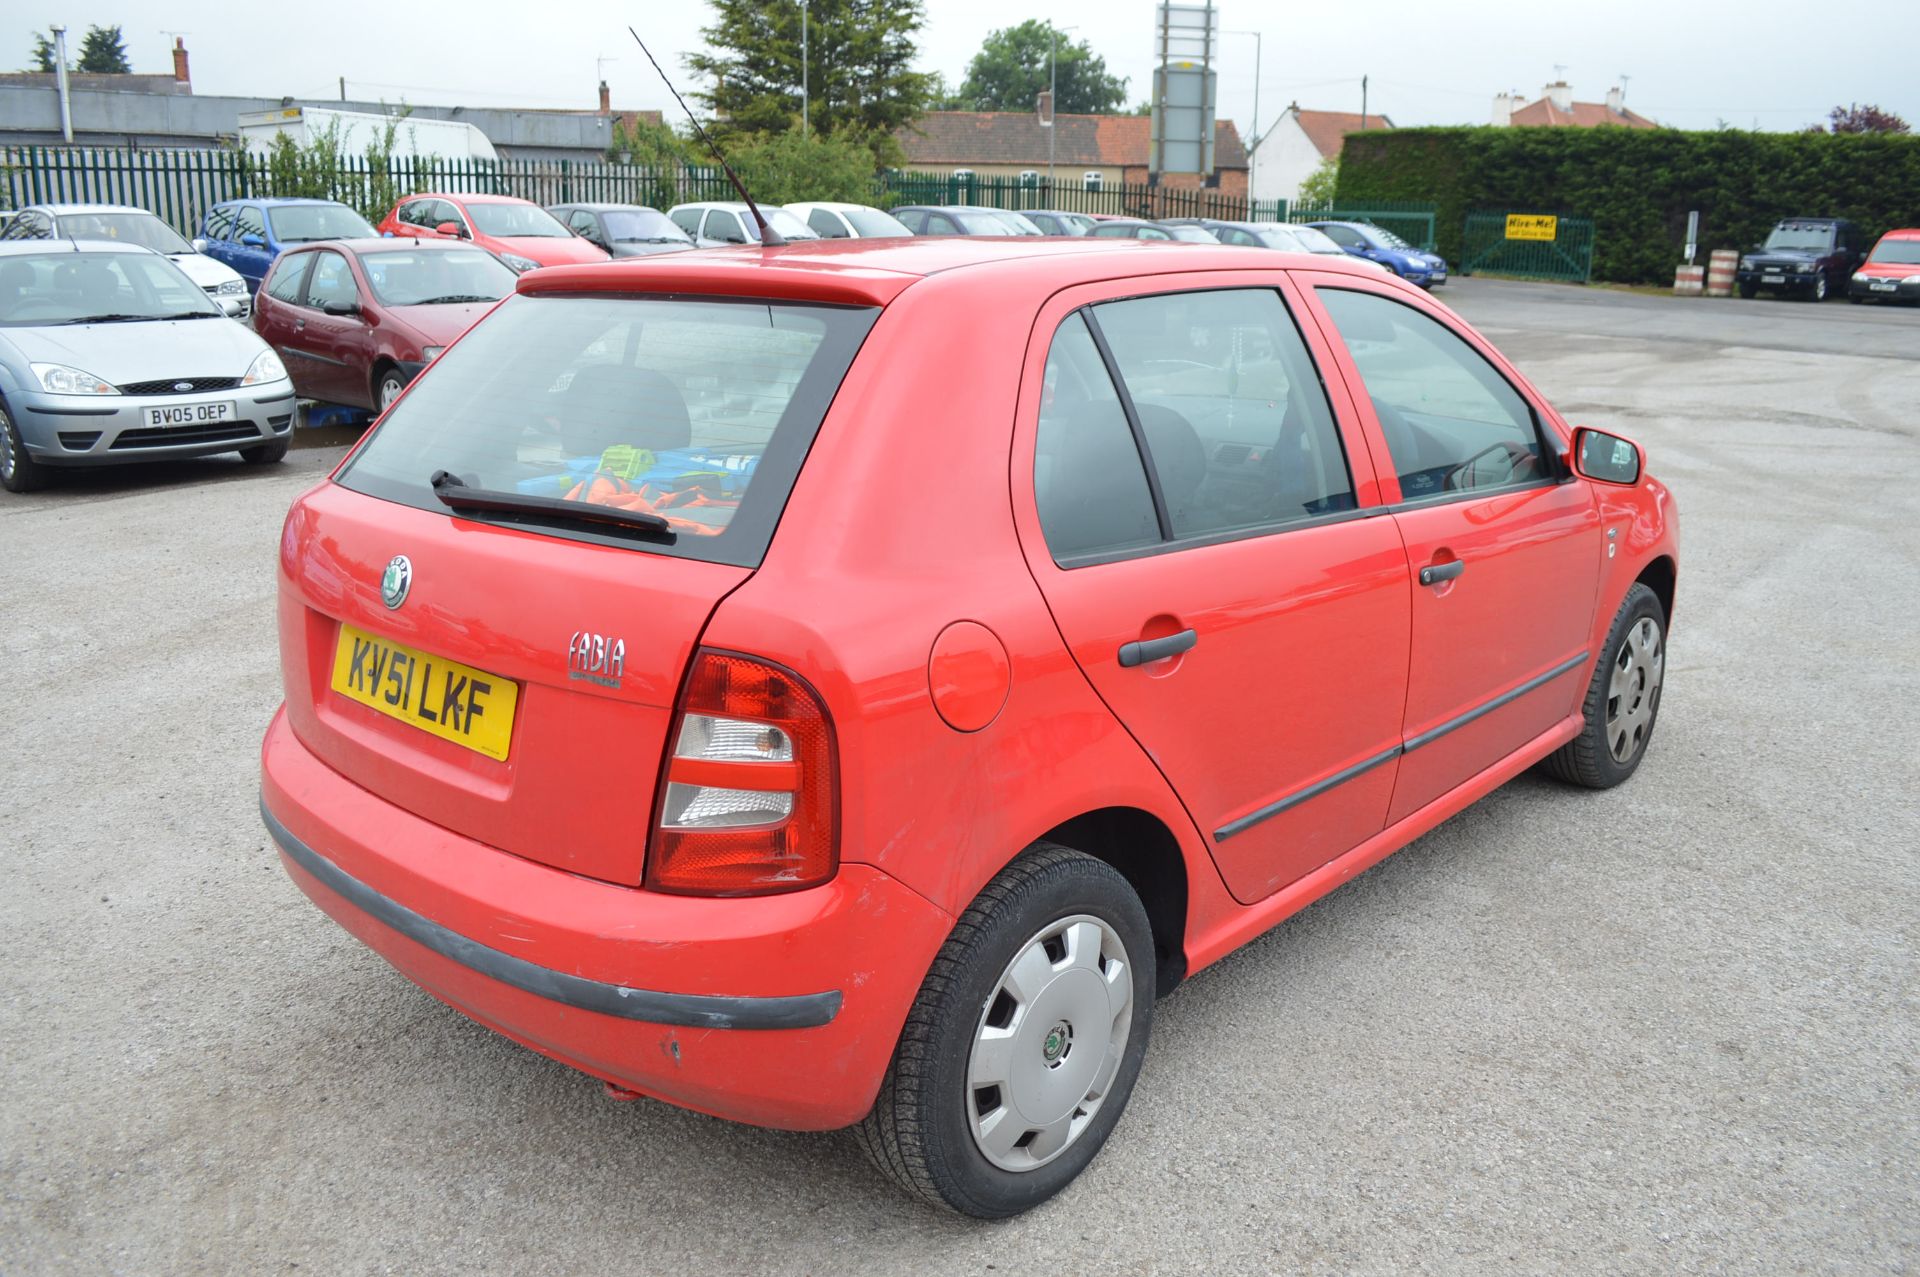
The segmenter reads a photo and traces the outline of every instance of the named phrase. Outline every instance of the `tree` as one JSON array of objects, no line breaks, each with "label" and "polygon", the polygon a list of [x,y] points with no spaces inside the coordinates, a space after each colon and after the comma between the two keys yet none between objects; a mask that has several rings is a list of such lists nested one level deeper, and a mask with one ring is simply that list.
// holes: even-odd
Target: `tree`
[{"label": "tree", "polygon": [[967,75],[956,95],[963,108],[978,111],[1026,111],[1035,109],[1037,95],[1049,89],[1049,54],[1054,55],[1053,79],[1059,113],[1111,113],[1120,109],[1126,99],[1126,78],[1109,75],[1104,61],[1085,41],[1059,40],[1046,22],[1033,18],[1018,25],[991,31],[969,65]]},{"label": "tree", "polygon": [[643,171],[638,192],[640,203],[663,209],[682,202],[678,181],[682,168],[689,163],[711,163],[702,149],[696,157],[694,144],[667,125],[639,116],[615,119],[607,157],[621,161]]},{"label": "tree", "polygon": [[[917,50],[913,37],[925,22],[923,0],[809,0],[807,15],[807,112],[813,130],[829,135],[848,125],[870,132],[888,132],[920,116],[934,87],[934,76],[912,69]],[[711,51],[687,55],[686,63],[710,85],[693,94],[720,115],[726,132],[781,133],[802,116],[801,5],[784,0],[713,0],[717,22],[701,31]]]},{"label": "tree", "polygon": [[132,71],[127,57],[121,27],[117,24],[109,27],[91,26],[83,40],[77,69],[84,73],[128,74]]},{"label": "tree", "polygon": [[875,166],[873,152],[853,128],[844,128],[830,136],[804,135],[797,126],[782,133],[761,135],[729,149],[728,160],[761,208],[803,200],[872,203],[875,197]]},{"label": "tree", "polygon": [[30,54],[31,63],[30,70],[45,73],[57,72],[56,51],[55,45],[46,33],[35,31],[34,36],[34,44]]},{"label": "tree", "polygon": [[1851,104],[1833,108],[1829,117],[1829,131],[1835,134],[1907,134],[1911,128],[1905,120],[1872,104],[1864,105]]},{"label": "tree", "polygon": [[1300,185],[1297,196],[1299,202],[1304,203],[1330,205],[1334,203],[1339,171],[1339,155],[1326,155],[1317,167]]}]

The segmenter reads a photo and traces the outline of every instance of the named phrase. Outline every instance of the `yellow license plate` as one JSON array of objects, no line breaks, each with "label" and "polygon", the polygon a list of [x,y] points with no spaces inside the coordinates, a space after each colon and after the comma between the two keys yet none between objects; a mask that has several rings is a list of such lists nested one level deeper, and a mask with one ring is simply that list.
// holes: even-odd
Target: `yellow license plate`
[{"label": "yellow license plate", "polygon": [[337,641],[330,686],[335,692],[395,719],[500,761],[508,756],[518,692],[514,681],[342,625]]}]

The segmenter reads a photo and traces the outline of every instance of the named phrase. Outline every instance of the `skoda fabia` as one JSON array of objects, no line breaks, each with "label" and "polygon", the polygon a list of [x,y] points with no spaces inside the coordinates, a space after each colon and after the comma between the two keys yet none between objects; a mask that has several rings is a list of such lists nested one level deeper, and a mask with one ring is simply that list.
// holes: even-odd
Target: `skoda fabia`
[{"label": "skoda fabia", "polygon": [[1659,711],[1677,560],[1675,507],[1631,441],[1569,425],[1493,346],[1420,290],[1357,262],[1218,245],[949,238],[754,247],[535,272],[408,389],[335,474],[292,506],[278,551],[285,702],[263,742],[263,813],[291,876],[319,907],[439,999],[608,1086],[753,1124],[804,1131],[857,1126],[876,1164],[913,1194],[977,1217],[1014,1214],[1065,1188],[1115,1131],[1141,1068],[1157,997],[1530,766],[1590,788],[1621,783],[1643,762]]}]

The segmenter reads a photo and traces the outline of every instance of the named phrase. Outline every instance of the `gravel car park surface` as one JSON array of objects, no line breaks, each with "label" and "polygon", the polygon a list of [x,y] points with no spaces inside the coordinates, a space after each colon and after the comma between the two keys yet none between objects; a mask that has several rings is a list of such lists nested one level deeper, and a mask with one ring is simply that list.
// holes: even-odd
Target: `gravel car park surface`
[{"label": "gravel car park surface", "polygon": [[1594,794],[1523,776],[1161,1002],[1144,1074],[1112,1142],[1072,1188],[1027,1216],[990,1226],[943,1217],[896,1195],[847,1137],[761,1132],[647,1102],[609,1104],[595,1082],[493,1035],[420,992],[313,908],[282,873],[257,814],[256,748],[279,694],[272,566],[281,513],[340,457],[339,447],[307,448],[264,470],[230,458],[77,474],[30,498],[0,494],[0,646],[11,683],[0,705],[8,913],[0,1010],[0,1272],[385,1272],[968,1273],[1062,1265],[1084,1272],[1909,1272],[1920,1249],[1920,974],[1913,954],[1920,887],[1920,495],[1920,312],[1693,300],[1459,279],[1439,294],[1489,335],[1572,420],[1635,437],[1681,503],[1684,555],[1660,726],[1643,768],[1625,787]]}]

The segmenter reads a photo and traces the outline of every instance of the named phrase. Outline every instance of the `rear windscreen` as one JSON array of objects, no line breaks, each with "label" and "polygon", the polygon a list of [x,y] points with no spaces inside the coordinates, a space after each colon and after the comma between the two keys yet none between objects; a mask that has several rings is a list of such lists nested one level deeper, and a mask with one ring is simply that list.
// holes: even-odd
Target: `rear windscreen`
[{"label": "rear windscreen", "polygon": [[487,520],[543,533],[743,566],[758,565],[808,448],[877,310],[760,302],[604,296],[512,296],[457,343],[395,404],[338,478],[348,489],[429,510],[448,513],[429,481],[443,470],[469,488],[656,514],[667,521],[671,536],[636,539],[549,515],[487,514]]}]

